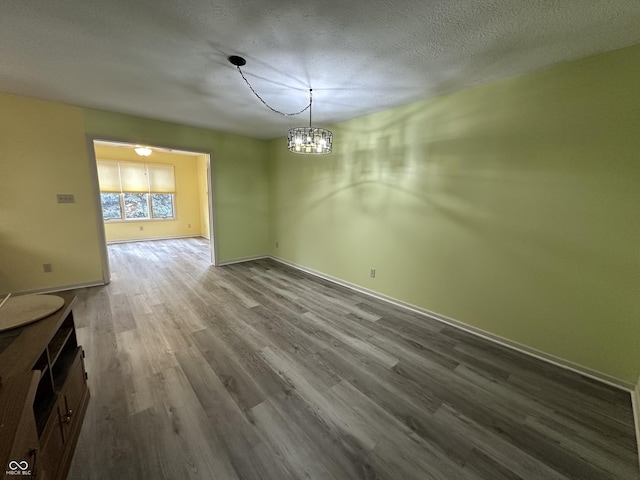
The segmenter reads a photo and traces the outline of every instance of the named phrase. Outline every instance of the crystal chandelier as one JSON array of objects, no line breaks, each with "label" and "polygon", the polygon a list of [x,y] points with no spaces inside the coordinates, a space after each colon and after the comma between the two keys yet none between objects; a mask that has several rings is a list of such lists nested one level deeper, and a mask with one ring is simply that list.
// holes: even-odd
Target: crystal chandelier
[{"label": "crystal chandelier", "polygon": [[332,132],[322,128],[316,128],[312,127],[312,88],[309,91],[309,127],[296,127],[289,130],[288,135],[288,150],[294,153],[305,154],[327,154],[332,152]]},{"label": "crystal chandelier", "polygon": [[233,55],[228,57],[228,61],[235,66],[249,88],[260,101],[268,108],[274,112],[284,116],[294,116],[300,114],[309,109],[309,127],[296,127],[289,130],[288,135],[288,150],[294,153],[301,154],[329,154],[332,150],[333,137],[332,132],[326,129],[312,126],[312,89],[309,89],[309,104],[300,111],[292,113],[285,113],[275,109],[266,103],[254,89],[242,72],[241,67],[246,64],[246,60],[242,57]]}]

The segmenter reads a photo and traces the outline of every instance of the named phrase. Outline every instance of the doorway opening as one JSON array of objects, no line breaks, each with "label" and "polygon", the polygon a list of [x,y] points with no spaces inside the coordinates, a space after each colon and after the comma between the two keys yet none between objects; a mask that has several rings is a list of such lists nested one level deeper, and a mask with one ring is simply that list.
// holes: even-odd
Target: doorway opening
[{"label": "doorway opening", "polygon": [[97,209],[96,214],[100,244],[104,284],[110,283],[110,271],[107,245],[113,243],[135,242],[187,237],[200,237],[208,241],[209,259],[212,266],[217,264],[215,227],[213,204],[211,152],[172,148],[164,146],[144,145],[146,150],[136,152],[140,145],[127,142],[90,138],[88,151],[90,152]]}]

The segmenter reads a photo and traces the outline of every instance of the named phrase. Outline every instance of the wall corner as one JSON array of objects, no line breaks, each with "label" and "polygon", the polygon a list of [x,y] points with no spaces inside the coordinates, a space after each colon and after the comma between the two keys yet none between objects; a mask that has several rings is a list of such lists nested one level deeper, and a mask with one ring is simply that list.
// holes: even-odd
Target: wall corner
[{"label": "wall corner", "polygon": [[638,456],[639,468],[640,466],[640,376],[636,385],[634,389],[631,393],[633,409],[634,421],[636,436],[636,441],[638,452]]}]

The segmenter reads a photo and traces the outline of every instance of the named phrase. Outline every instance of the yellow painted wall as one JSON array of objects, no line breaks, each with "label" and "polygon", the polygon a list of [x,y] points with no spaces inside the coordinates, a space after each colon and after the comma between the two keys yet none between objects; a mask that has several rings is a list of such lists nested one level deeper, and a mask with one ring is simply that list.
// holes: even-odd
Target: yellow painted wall
[{"label": "yellow painted wall", "polygon": [[200,231],[202,236],[206,238],[210,238],[210,229],[208,197],[207,168],[207,161],[206,156],[201,155],[197,157],[197,174],[198,192],[200,215]]},{"label": "yellow painted wall", "polygon": [[[212,152],[215,215],[218,228],[218,262],[265,254],[268,249],[268,190],[266,142],[220,132],[102,111],[81,108],[19,96],[0,93],[0,293],[52,289],[102,282],[98,231],[103,228],[94,194],[86,138],[90,137],[181,148],[190,151]],[[73,193],[76,199],[76,204],[56,204],[56,193]],[[53,263],[53,273],[43,274],[42,263]],[[199,229],[199,215],[193,219],[192,227]]]},{"label": "yellow painted wall", "polygon": [[172,220],[116,221],[105,221],[105,230],[107,241],[117,241],[150,239],[166,237],[189,236],[201,236],[201,219],[197,157],[193,156],[166,152],[154,151],[151,156],[145,158],[138,156],[132,148],[118,147],[106,145],[95,145],[94,149],[97,159],[116,160],[146,163],[169,164],[174,165],[174,172],[176,184],[176,190],[174,207],[176,211],[176,218]]},{"label": "yellow painted wall", "polygon": [[[0,293],[46,289],[88,282],[102,281],[98,242],[98,222],[94,214],[95,208],[94,195],[91,187],[86,145],[84,135],[83,113],[81,109],[19,96],[0,94]],[[56,194],[74,194],[74,204],[57,204]],[[43,263],[52,263],[52,273],[43,273]]]},{"label": "yellow painted wall", "polygon": [[[270,178],[271,252],[280,257],[463,322],[527,346],[634,384],[640,370],[640,46],[635,46],[362,118],[336,125],[333,155],[301,157],[281,149],[282,140],[272,140]],[[371,267],[378,270],[375,278],[368,277]]]}]

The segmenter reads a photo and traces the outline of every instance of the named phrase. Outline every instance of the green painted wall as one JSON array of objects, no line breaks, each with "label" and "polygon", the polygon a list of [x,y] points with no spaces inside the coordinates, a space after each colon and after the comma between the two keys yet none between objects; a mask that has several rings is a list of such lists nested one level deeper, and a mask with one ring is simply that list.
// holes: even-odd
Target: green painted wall
[{"label": "green painted wall", "polygon": [[[270,142],[270,243],[274,255],[458,320],[528,346],[633,383],[640,373],[640,186],[640,45],[574,62],[562,64],[538,72],[346,122],[334,127],[334,153],[329,156],[300,156],[284,151],[282,138]],[[376,279],[369,278],[369,268],[377,268]]]},{"label": "green painted wall", "polygon": [[[101,280],[96,220],[85,136],[212,152],[219,261],[264,254],[270,247],[275,255],[439,313],[632,383],[640,376],[640,305],[637,299],[640,282],[640,191],[638,187],[640,140],[640,45],[503,81],[336,125],[335,154],[325,157],[301,157],[282,151],[283,139],[268,142],[186,126],[4,94],[0,94],[0,264],[0,292],[49,288]],[[76,205],[55,204],[55,193],[75,193]],[[51,275],[41,272],[44,261],[55,265]],[[377,268],[377,278],[369,278],[369,268]]]},{"label": "green painted wall", "polygon": [[85,128],[88,135],[108,140],[113,139],[130,142],[208,152],[212,153],[212,169],[214,196],[214,212],[216,225],[218,257],[219,262],[265,254],[268,249],[268,169],[266,141],[198,128],[98,110],[84,109]]}]

